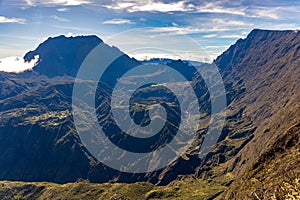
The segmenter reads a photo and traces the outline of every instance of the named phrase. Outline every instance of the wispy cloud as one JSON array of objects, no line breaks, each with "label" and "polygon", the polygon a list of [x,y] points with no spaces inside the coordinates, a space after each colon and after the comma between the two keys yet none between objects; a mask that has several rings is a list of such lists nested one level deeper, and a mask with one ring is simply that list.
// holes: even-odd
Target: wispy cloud
[{"label": "wispy cloud", "polygon": [[236,20],[225,18],[213,18],[210,20],[213,25],[224,26],[228,26],[226,27],[231,26],[231,27],[234,26],[240,26],[238,27],[245,26],[253,25],[245,22],[246,21]]},{"label": "wispy cloud", "polygon": [[[206,39],[215,38],[230,39],[236,39],[243,38],[249,33],[245,34],[227,34],[229,33],[225,34],[220,33],[218,34],[210,34],[202,36],[202,37]],[[211,47],[216,47],[214,46],[208,46]]]},{"label": "wispy cloud", "polygon": [[181,35],[197,33],[202,33],[215,32],[219,32],[228,31],[229,29],[222,27],[203,28],[198,28],[190,26],[182,27],[168,26],[170,27],[159,27],[153,28],[149,30],[148,31],[148,32],[157,33],[162,33],[166,34],[167,33],[171,35]]},{"label": "wispy cloud", "polygon": [[280,8],[276,7],[271,7],[273,8],[267,7],[258,7],[254,6],[256,7],[250,8],[248,10],[247,15],[248,17],[257,18],[261,18],[272,19],[276,20],[280,19],[279,12]]},{"label": "wispy cloud", "polygon": [[65,18],[60,17],[56,15],[53,15],[50,17],[58,21],[63,22],[69,22],[71,21]]},{"label": "wispy cloud", "polygon": [[258,24],[256,27],[258,28],[272,30],[295,30],[300,28],[299,24],[291,23],[279,23],[275,24],[271,23],[263,23],[265,24],[261,23],[263,24]]},{"label": "wispy cloud", "polygon": [[208,34],[201,37],[205,38],[214,38],[218,36],[217,34]]},{"label": "wispy cloud", "polygon": [[4,16],[0,16],[0,23],[12,23],[25,24],[26,20],[22,18],[9,18]]},{"label": "wispy cloud", "polygon": [[278,6],[267,5],[267,4],[263,6],[263,5],[258,6],[256,5],[252,5],[248,6],[245,12],[247,14],[244,16],[251,18],[266,19],[279,20],[283,19],[287,19],[287,17],[293,16],[293,15],[298,17],[300,12],[300,5],[290,6],[288,2],[287,1],[286,5]]},{"label": "wispy cloud", "polygon": [[219,38],[234,39],[244,38],[245,36],[246,35],[234,34],[229,34],[227,35],[222,35],[217,37]]},{"label": "wispy cloud", "polygon": [[229,46],[225,45],[227,46],[223,45],[208,45],[203,48],[205,49],[213,49],[226,48]]},{"label": "wispy cloud", "polygon": [[236,15],[240,15],[245,16],[246,14],[245,12],[246,8],[244,7],[239,7],[238,9],[233,7],[227,7],[220,4],[220,1],[215,1],[217,2],[209,2],[202,5],[196,6],[192,4],[190,4],[190,8],[193,8],[194,11],[200,13],[212,13],[225,14]]},{"label": "wispy cloud", "polygon": [[70,30],[82,32],[83,31],[87,32],[91,32],[94,30],[90,29],[81,27],[71,26],[66,26],[54,25],[52,26],[60,29],[69,30]]},{"label": "wispy cloud", "polygon": [[4,34],[0,34],[0,37],[3,38],[9,38],[16,39],[20,39],[24,41],[25,40],[33,41],[37,39],[36,37],[21,35]]},{"label": "wispy cloud", "polygon": [[118,25],[123,24],[133,24],[135,23],[130,20],[126,19],[112,19],[110,20],[104,21],[103,24],[105,24]]},{"label": "wispy cloud", "polygon": [[25,0],[27,6],[31,7],[36,6],[41,6],[39,5],[46,6],[53,6],[57,5],[64,6],[75,6],[87,4],[93,3],[89,0]]}]

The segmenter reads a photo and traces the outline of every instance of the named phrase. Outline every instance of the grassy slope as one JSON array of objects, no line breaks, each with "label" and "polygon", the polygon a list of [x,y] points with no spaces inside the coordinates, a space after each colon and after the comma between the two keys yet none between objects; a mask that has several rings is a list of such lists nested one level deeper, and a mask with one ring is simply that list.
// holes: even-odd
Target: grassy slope
[{"label": "grassy slope", "polygon": [[240,179],[233,183],[229,189],[222,198],[227,199],[300,199],[300,122],[300,118],[298,123],[292,126],[281,135],[277,137],[275,142],[269,147],[267,147],[268,150],[259,156],[259,157]]},{"label": "grassy slope", "polygon": [[81,181],[74,183],[62,184],[49,183],[43,182],[39,183],[33,182],[31,183],[27,182],[18,182],[0,181],[0,199],[55,199],[123,199],[138,199],[136,200],[148,199],[207,199],[211,198],[225,189],[226,187],[214,182],[210,182],[190,176],[188,177],[182,177],[181,180],[177,180],[166,186],[156,186],[149,183],[136,183],[132,184],[110,183],[101,184],[91,183],[85,181]]}]

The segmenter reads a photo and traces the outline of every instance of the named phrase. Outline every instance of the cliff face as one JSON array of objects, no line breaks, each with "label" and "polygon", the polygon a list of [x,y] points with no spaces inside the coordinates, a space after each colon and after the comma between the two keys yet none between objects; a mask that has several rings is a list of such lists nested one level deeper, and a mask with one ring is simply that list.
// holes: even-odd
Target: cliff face
[{"label": "cliff face", "polygon": [[[262,199],[263,196],[262,191],[269,191],[277,187],[280,182],[278,177],[282,177],[281,183],[285,172],[292,171],[296,174],[293,178],[299,177],[299,134],[300,98],[300,33],[297,31],[275,31],[253,30],[246,39],[239,41],[216,59],[216,63],[222,71],[225,81],[240,80],[246,88],[245,93],[241,97],[234,100],[229,106],[235,109],[244,108],[243,116],[248,116],[256,127],[253,140],[248,143],[237,155],[224,165],[228,171],[233,172],[238,180],[231,187],[228,193],[230,198],[234,197],[238,199],[246,195],[250,196],[257,190]],[[261,170],[266,168],[274,172],[269,174]],[[255,183],[250,183],[251,178],[255,178]],[[273,154],[269,158],[265,160],[266,155]],[[286,147],[286,143],[291,143],[291,147]],[[278,147],[283,151],[277,152]],[[256,169],[258,164],[260,169]],[[249,172],[248,176],[244,175]],[[288,138],[292,138],[290,142]]]}]

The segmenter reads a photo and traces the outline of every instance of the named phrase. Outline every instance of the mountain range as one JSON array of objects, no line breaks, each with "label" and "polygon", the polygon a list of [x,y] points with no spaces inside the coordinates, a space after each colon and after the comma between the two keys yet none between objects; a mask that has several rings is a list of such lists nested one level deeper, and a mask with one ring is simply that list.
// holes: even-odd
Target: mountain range
[{"label": "mountain range", "polygon": [[[199,147],[208,129],[207,124],[198,129],[199,136],[190,149],[170,165],[158,171],[134,174],[117,171],[97,161],[85,147],[76,131],[72,114],[72,91],[75,77],[84,59],[90,51],[104,41],[96,36],[81,36],[68,38],[64,36],[49,38],[34,50],[27,53],[24,58],[27,62],[39,54],[39,61],[32,71],[28,71],[20,74],[0,73],[0,180],[6,180],[0,192],[0,197],[12,197],[17,194],[29,198],[49,198],[54,190],[59,194],[63,186],[30,184],[22,183],[14,184],[6,181],[50,182],[63,184],[83,180],[95,183],[113,183],[108,188],[120,188],[107,194],[90,191],[94,195],[104,199],[109,195],[121,195],[125,199],[242,199],[286,199],[289,194],[299,199],[300,155],[299,133],[300,129],[300,67],[300,31],[272,31],[255,29],[244,39],[240,39],[213,62],[219,69],[225,85],[227,102],[226,119],[222,133],[214,149],[203,160],[198,157]],[[106,70],[108,86],[128,70],[143,63],[123,54],[110,65],[111,70]],[[210,117],[209,92],[200,78],[197,83],[197,96],[201,101],[202,121],[208,121]],[[194,78],[189,62],[178,60],[156,59],[148,62],[168,65],[187,77]],[[98,105],[101,112],[103,99],[112,88],[98,87]],[[133,118],[141,124],[147,113],[137,110],[131,110]],[[153,91],[151,87],[146,87],[140,92],[140,97],[149,92],[152,98],[163,91],[159,89]],[[79,181],[79,192],[81,187],[92,187],[91,183]],[[143,192],[131,193],[127,191],[135,189]],[[167,129],[161,135],[167,138],[167,132],[171,130]],[[110,51],[119,49],[106,45]],[[167,99],[173,99],[167,92]],[[176,125],[176,120],[171,120],[172,124]],[[118,183],[131,183],[123,186]],[[174,113],[171,119],[177,119]],[[169,110],[176,109],[170,105]],[[108,187],[102,184],[99,188]],[[182,90],[183,96],[185,91],[183,86]],[[209,189],[204,186],[209,184]],[[189,189],[184,185],[190,185]]]}]

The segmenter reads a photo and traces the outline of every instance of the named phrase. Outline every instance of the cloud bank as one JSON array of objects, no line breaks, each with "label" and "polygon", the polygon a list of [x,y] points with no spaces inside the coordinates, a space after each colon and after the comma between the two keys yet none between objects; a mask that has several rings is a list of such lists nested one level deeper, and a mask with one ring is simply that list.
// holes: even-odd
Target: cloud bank
[{"label": "cloud bank", "polygon": [[39,57],[40,56],[36,55],[33,60],[29,61],[31,62],[26,62],[23,58],[17,57],[8,57],[0,59],[0,71],[5,72],[12,72],[19,73],[28,70],[32,70],[32,69],[37,63],[39,59]]}]

